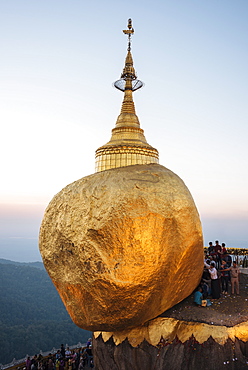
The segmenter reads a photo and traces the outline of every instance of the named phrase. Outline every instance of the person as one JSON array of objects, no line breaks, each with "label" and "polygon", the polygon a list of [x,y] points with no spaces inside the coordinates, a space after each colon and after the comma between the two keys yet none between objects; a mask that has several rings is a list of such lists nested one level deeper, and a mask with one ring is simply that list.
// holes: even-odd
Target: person
[{"label": "person", "polygon": [[208,253],[210,256],[214,250],[213,243],[211,242],[209,242]]},{"label": "person", "polygon": [[31,362],[31,370],[37,370],[38,366],[37,357],[37,355],[35,354],[32,359]]},{"label": "person", "polygon": [[65,357],[67,361],[71,358],[71,351],[69,347],[70,346],[68,346],[65,352]]},{"label": "person", "polygon": [[65,366],[65,361],[63,357],[62,356],[59,360],[60,364],[59,362],[59,370],[64,370]]},{"label": "person", "polygon": [[27,370],[31,370],[31,361],[29,355],[26,360],[26,368]]},{"label": "person", "polygon": [[71,358],[69,358],[67,364],[68,370],[72,370],[72,362]]},{"label": "person", "polygon": [[85,362],[83,357],[80,357],[80,361],[79,365],[78,370],[83,370],[85,366]]},{"label": "person", "polygon": [[203,294],[203,290],[201,286],[199,286],[195,292],[194,295],[194,302],[196,306],[200,307],[205,306],[203,307],[207,306],[210,306],[212,304],[209,299],[205,299]]},{"label": "person", "polygon": [[220,286],[217,270],[215,267],[215,263],[216,262],[212,261],[209,266],[206,262],[204,264],[205,266],[209,271],[211,279],[211,290],[212,298],[215,299],[219,299],[220,297]]},{"label": "person", "polygon": [[225,260],[222,260],[222,263],[219,270],[221,274],[221,278],[222,290],[223,294],[228,294],[228,288],[229,276],[229,272],[226,270],[227,264]]},{"label": "person", "polygon": [[79,366],[80,358],[80,351],[81,350],[77,349],[75,351],[76,356],[75,357],[75,369],[77,370]]},{"label": "person", "polygon": [[60,358],[56,358],[55,365],[55,370],[59,370],[60,366]]},{"label": "person", "polygon": [[[232,258],[230,254],[228,254],[227,250],[223,255],[222,260],[225,260],[226,261],[226,265],[225,267],[227,268],[231,267],[232,263]],[[228,271],[229,279],[230,282],[231,280],[230,271]]]},{"label": "person", "polygon": [[50,352],[48,360],[48,364],[47,369],[49,370],[53,370],[54,368],[54,364],[52,355]]},{"label": "person", "polygon": [[225,243],[222,243],[221,248],[221,254],[222,256],[227,253],[226,246],[225,248]]},{"label": "person", "polygon": [[194,301],[195,305],[199,307],[200,306],[202,306],[202,301],[203,297],[202,292],[203,291],[200,285],[196,291],[195,290],[194,297]]},{"label": "person", "polygon": [[61,344],[61,349],[60,350],[62,358],[65,358],[65,349],[64,344]]},{"label": "person", "polygon": [[90,361],[90,368],[94,368],[94,366],[93,357]]},{"label": "person", "polygon": [[44,368],[43,357],[41,353],[40,353],[37,358],[37,369],[39,370],[43,370]]},{"label": "person", "polygon": [[[202,275],[201,284],[203,291],[203,297],[205,298],[210,295],[211,295],[211,278],[208,270],[205,266],[204,269],[204,270]],[[209,264],[210,262],[210,260],[206,260],[206,263]]]},{"label": "person", "polygon": [[89,345],[89,348],[86,348],[86,350],[88,357],[88,363],[90,364],[92,359],[93,359],[92,345]]},{"label": "person", "polygon": [[216,266],[219,267],[220,265],[220,259],[221,251],[221,247],[218,240],[215,241],[214,251],[216,258]]},{"label": "person", "polygon": [[61,351],[59,350],[58,349],[55,357],[56,357],[56,360],[62,358]]},{"label": "person", "polygon": [[87,348],[84,348],[82,355],[83,362],[84,366],[88,366],[89,358],[88,353],[86,351]]},{"label": "person", "polygon": [[222,260],[223,258],[226,262],[226,266],[227,268],[231,267],[232,262],[232,258],[230,254],[228,254],[227,250],[223,255]]},{"label": "person", "polygon": [[71,358],[72,370],[76,370],[77,366],[76,367],[77,353],[76,354],[75,350],[73,350],[71,356]]},{"label": "person", "polygon": [[233,296],[236,289],[236,294],[239,295],[239,285],[240,271],[238,266],[236,262],[237,261],[233,261],[233,265],[230,267],[224,270],[225,271],[230,271],[231,279],[231,293]]},{"label": "person", "polygon": [[88,340],[86,344],[86,346],[88,349],[91,344],[92,346],[92,338],[88,338]]}]

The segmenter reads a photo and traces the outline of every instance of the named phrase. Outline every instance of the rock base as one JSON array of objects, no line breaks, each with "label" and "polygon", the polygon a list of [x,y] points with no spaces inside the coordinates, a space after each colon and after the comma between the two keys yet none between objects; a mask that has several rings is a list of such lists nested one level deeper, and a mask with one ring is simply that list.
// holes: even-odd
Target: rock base
[{"label": "rock base", "polygon": [[97,338],[93,338],[94,362],[96,370],[191,370],[220,370],[224,369],[241,370],[248,370],[248,342],[244,342],[236,338],[233,342],[230,338],[222,345],[218,343],[211,337],[206,341],[200,344],[193,336],[188,340],[183,343],[176,338],[169,343],[162,338],[157,346],[153,346],[145,340],[136,347],[132,346],[127,339],[116,346],[112,337],[105,342],[100,334]]}]

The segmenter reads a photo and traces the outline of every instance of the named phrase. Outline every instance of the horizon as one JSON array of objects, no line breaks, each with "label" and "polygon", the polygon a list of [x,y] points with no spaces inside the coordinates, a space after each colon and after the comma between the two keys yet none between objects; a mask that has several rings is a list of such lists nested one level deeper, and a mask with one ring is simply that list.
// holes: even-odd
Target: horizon
[{"label": "horizon", "polygon": [[197,2],[190,0],[174,2],[166,0],[126,2],[126,10],[121,3],[110,0],[87,3],[77,1],[71,4],[64,0],[49,2],[40,2],[11,0],[0,4],[0,29],[3,36],[0,41],[2,56],[0,63],[0,120],[2,124],[2,144],[0,149],[3,177],[0,190],[0,256],[9,254],[32,259],[39,255],[38,244],[39,227],[46,207],[55,194],[67,185],[78,179],[94,173],[95,150],[108,142],[120,111],[123,95],[111,86],[119,78],[126,58],[127,38],[122,31],[127,25],[128,18],[132,18],[135,31],[132,41],[132,51],[134,66],[140,80],[144,81],[145,87],[134,93],[135,108],[148,143],[159,151],[159,163],[177,174],[185,183],[192,195],[201,218],[205,245],[218,239],[229,247],[233,245],[248,248],[248,174],[247,169],[248,147],[247,143],[248,131],[247,101],[248,97],[248,47],[248,25],[247,21],[248,3],[244,0],[221,0],[217,2]]},{"label": "horizon", "polygon": [[[37,205],[33,204],[20,205],[4,205],[6,206],[0,205],[0,258],[8,259],[17,262],[31,262],[42,261],[39,251],[38,244],[38,239],[39,229],[46,206],[41,204]],[[235,231],[238,235],[246,225],[248,220],[226,218],[224,221],[217,218],[204,217],[203,223],[204,245],[206,247],[209,241],[219,240],[220,243],[224,242],[227,248],[248,248],[245,238],[236,240],[231,236]]]}]

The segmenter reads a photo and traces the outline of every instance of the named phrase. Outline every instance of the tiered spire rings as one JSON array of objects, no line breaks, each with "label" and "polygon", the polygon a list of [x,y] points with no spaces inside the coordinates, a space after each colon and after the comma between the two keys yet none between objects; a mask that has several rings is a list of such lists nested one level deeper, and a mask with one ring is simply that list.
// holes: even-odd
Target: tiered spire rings
[{"label": "tiered spire rings", "polygon": [[136,114],[133,100],[132,93],[142,87],[143,83],[139,80],[138,81],[133,65],[133,61],[131,51],[131,36],[134,32],[131,18],[128,21],[128,30],[124,30],[123,32],[128,35],[128,46],[124,69],[121,75],[121,79],[115,82],[114,86],[118,89],[124,92],[124,97],[121,109],[121,112],[117,119],[115,127],[112,131],[112,135],[109,142],[96,150],[96,172],[114,168],[138,164],[158,163],[158,151],[147,143],[144,132],[140,127],[139,119]]}]

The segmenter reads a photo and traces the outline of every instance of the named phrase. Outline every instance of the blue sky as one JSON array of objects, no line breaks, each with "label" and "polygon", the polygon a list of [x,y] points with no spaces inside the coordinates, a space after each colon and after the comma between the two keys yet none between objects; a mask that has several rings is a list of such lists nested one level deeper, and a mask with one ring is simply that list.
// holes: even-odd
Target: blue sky
[{"label": "blue sky", "polygon": [[160,151],[160,163],[180,176],[192,193],[201,217],[205,241],[219,239],[229,246],[248,247],[248,173],[247,169],[248,147],[248,116],[247,112],[248,90],[248,5],[247,1],[212,0],[150,1],[108,1],[56,0],[39,1],[1,0],[0,5],[0,103],[2,178],[0,189],[0,257],[26,261],[40,259],[37,244],[38,232],[44,209],[53,196],[69,183],[94,172],[94,154],[96,149],[108,141],[121,107],[122,94],[111,86],[119,78],[124,65],[127,43],[122,31],[127,25],[127,18],[132,18],[135,31],[132,47],[135,68],[139,79],[145,82],[145,87],[134,94],[136,111],[148,142]]}]

